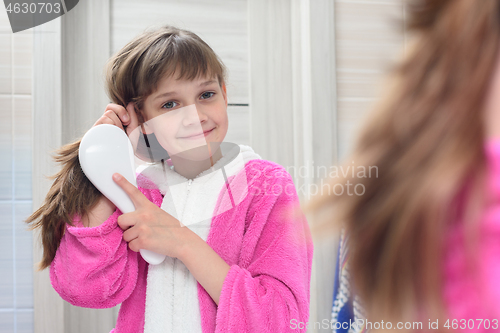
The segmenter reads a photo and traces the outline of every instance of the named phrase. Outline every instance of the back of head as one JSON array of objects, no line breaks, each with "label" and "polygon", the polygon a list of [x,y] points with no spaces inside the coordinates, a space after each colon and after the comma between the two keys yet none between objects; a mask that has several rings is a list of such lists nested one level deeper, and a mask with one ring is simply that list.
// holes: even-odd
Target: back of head
[{"label": "back of head", "polygon": [[365,302],[369,315],[375,319],[398,319],[433,318],[445,312],[442,296],[442,267],[443,243],[448,222],[457,216],[472,213],[468,207],[463,211],[456,211],[455,202],[468,182],[479,185],[484,163],[483,149],[484,131],[483,126],[484,100],[497,59],[500,39],[500,2],[496,0],[477,1],[473,0],[415,0],[407,2],[409,14],[407,28],[412,36],[411,44],[404,58],[395,66],[389,78],[383,97],[368,118],[351,155],[347,160],[361,166],[378,168],[378,177],[334,179],[334,183],[345,184],[346,180],[365,187],[364,195],[332,195],[318,198],[312,207],[334,207],[339,221],[345,222],[350,238],[350,266],[356,290]]}]

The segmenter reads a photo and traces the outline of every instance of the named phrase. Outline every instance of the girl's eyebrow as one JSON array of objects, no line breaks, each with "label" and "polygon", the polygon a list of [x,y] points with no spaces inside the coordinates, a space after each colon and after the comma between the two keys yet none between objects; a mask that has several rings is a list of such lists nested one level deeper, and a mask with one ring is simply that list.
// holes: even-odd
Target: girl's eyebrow
[{"label": "girl's eyebrow", "polygon": [[209,80],[211,81],[207,81],[200,84],[200,86],[205,86],[213,83],[217,83],[217,81],[215,80]]},{"label": "girl's eyebrow", "polygon": [[[162,94],[161,94],[157,96],[152,100],[155,100],[161,98],[167,97],[168,96],[173,95],[176,93],[174,92],[167,92]],[[200,87],[202,86],[206,86],[213,83],[217,83],[217,81],[215,80],[212,80],[204,82],[199,85]]]},{"label": "girl's eyebrow", "polygon": [[161,94],[157,96],[152,100],[156,100],[160,98],[166,97],[172,95],[176,94],[174,93],[176,92],[169,92]]}]

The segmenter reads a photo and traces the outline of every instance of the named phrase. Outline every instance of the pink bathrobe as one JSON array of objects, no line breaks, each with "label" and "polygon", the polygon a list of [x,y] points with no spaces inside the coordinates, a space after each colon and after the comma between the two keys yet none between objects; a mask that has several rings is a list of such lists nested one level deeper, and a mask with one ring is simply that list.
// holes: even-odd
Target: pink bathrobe
[{"label": "pink bathrobe", "polygon": [[446,324],[453,328],[463,329],[468,332],[498,332],[500,328],[500,138],[488,139],[485,143],[484,149],[487,165],[487,191],[485,197],[488,202],[477,224],[477,241],[471,249],[470,258],[467,250],[465,229],[463,221],[457,221],[451,226],[446,244],[445,261],[443,268],[445,282],[443,292],[448,312],[447,322],[439,322],[440,329]]},{"label": "pink bathrobe", "polygon": [[[231,266],[223,284],[218,306],[200,284],[197,284],[202,326],[202,332],[299,332],[291,327],[291,321],[306,323],[309,315],[310,282],[313,250],[312,240],[307,222],[302,214],[294,215],[290,212],[300,204],[291,178],[284,168],[275,163],[263,160],[251,160],[245,164],[249,193],[236,207],[214,217],[208,234],[207,243]],[[86,229],[76,218],[74,227],[68,226],[50,268],[50,276],[53,287],[63,299],[76,306],[92,308],[110,308],[122,303],[114,333],[136,333],[144,331],[146,288],[148,265],[139,254],[130,250],[122,237],[123,231],[117,226],[117,218],[121,213],[118,209],[102,225]],[[150,201],[160,206],[163,199],[158,189],[151,189],[146,179],[138,177],[139,188]],[[224,188],[220,193],[218,201],[222,201],[225,194]]]}]

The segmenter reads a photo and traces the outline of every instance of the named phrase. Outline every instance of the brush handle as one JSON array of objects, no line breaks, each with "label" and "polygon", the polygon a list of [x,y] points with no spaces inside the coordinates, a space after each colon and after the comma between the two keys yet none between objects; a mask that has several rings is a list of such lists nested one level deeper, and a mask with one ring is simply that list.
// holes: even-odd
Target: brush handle
[{"label": "brush handle", "polygon": [[140,253],[143,259],[147,262],[152,265],[156,265],[160,264],[164,261],[166,256],[164,255],[159,254],[149,250],[141,249],[140,248]]},{"label": "brush handle", "polygon": [[[112,174],[119,173],[124,177],[132,184],[137,187],[134,169],[133,150],[131,143],[125,132],[116,126],[107,124],[103,124],[93,127],[85,134],[81,141],[79,149],[79,158],[82,169],[89,180],[93,183],[95,187],[124,213],[135,212],[135,206],[130,198],[123,189],[112,180]],[[161,263],[166,257],[148,250],[140,249],[141,256],[150,264],[156,265]]]}]

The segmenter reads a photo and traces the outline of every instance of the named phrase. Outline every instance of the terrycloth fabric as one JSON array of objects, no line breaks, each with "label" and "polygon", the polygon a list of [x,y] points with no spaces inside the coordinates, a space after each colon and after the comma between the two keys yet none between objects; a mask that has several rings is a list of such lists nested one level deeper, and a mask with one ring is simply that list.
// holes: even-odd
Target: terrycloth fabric
[{"label": "terrycloth fabric", "polygon": [[[261,158],[249,146],[230,145],[226,150],[222,147],[223,157],[216,162],[213,167],[201,173],[192,180],[187,179],[173,170],[173,166],[164,169],[161,165],[155,165],[144,170],[142,174],[156,184],[164,197],[161,208],[176,218],[199,236],[206,242],[219,194],[223,187],[230,186],[233,198],[244,198],[248,192],[238,193],[233,180],[226,184],[226,179],[241,172],[248,161]],[[182,332],[194,333],[202,331],[197,282],[182,261],[176,258],[166,257],[165,261],[158,265],[149,265],[147,280],[145,320],[145,333]],[[242,200],[236,200],[235,205],[239,204]],[[242,189],[246,190],[246,186],[241,186]]]},{"label": "terrycloth fabric", "polygon": [[[487,163],[487,183],[488,187],[486,196],[488,203],[478,224],[478,241],[472,249],[472,256],[468,256],[464,229],[464,225],[458,221],[452,225],[447,242],[444,272],[445,283],[444,290],[444,296],[449,313],[450,325],[453,319],[457,319],[458,328],[466,327],[468,332],[491,332],[500,330],[500,213],[500,138],[486,140],[484,150]],[[474,319],[474,324],[468,323],[468,319]],[[481,319],[489,319],[489,322],[480,322]]]},{"label": "terrycloth fabric", "polygon": [[[294,215],[290,212],[300,204],[291,178],[284,168],[272,162],[261,160],[251,160],[245,164],[244,171],[227,178],[231,185],[223,188],[219,193],[207,239],[208,243],[231,267],[224,281],[218,307],[201,285],[197,283],[202,332],[298,332],[290,327],[291,319],[306,323],[309,315],[309,293],[313,248],[308,225],[303,215]],[[148,265],[139,254],[129,250],[116,221],[121,212],[117,210],[102,225],[92,228],[83,228],[75,219],[76,227],[68,226],[50,269],[52,285],[62,298],[74,305],[95,308],[107,308],[122,303],[116,327],[112,332],[119,333],[144,331]],[[153,188],[147,180],[139,178],[138,182],[142,192],[159,207],[163,201],[160,191]],[[243,185],[248,186],[248,192],[238,205],[232,206],[235,200],[233,193],[244,193]]]}]

